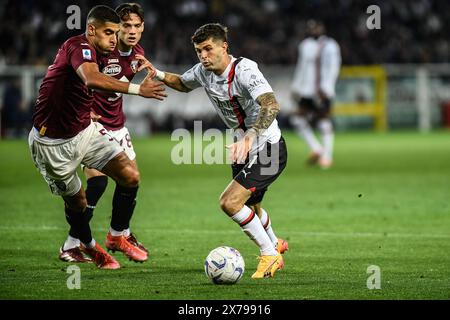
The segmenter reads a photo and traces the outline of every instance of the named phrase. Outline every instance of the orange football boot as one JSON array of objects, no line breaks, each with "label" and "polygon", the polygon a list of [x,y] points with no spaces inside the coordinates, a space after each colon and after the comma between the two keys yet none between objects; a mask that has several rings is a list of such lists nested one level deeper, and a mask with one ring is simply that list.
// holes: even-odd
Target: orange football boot
[{"label": "orange football boot", "polygon": [[130,243],[123,235],[119,236],[112,236],[110,232],[108,232],[105,243],[106,248],[114,253],[116,251],[120,251],[124,253],[126,257],[136,262],[143,262],[148,259],[148,255],[146,252]]},{"label": "orange football boot", "polygon": [[118,269],[120,268],[120,264],[111,256],[97,243],[96,244],[93,248],[88,248],[83,246],[83,250],[92,260],[97,266],[98,268],[103,269]]}]

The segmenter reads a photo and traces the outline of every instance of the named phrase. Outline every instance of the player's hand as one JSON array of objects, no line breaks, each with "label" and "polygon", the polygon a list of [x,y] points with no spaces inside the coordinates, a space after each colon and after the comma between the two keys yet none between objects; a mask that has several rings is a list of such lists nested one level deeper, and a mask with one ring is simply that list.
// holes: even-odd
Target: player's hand
[{"label": "player's hand", "polygon": [[140,83],[139,95],[148,98],[153,98],[162,101],[166,96],[167,98],[167,94],[165,94],[165,88],[163,84],[164,83],[154,81],[150,76],[148,76]]},{"label": "player's hand", "polygon": [[101,116],[97,114],[93,111],[91,109],[90,114],[91,119],[93,122],[97,122],[102,116]]},{"label": "player's hand", "polygon": [[247,157],[253,143],[256,137],[256,132],[255,134],[253,130],[248,130],[242,139],[230,145],[225,146],[230,150],[230,160],[234,163],[242,164],[246,162],[245,161]]},{"label": "player's hand", "polygon": [[143,56],[139,54],[137,54],[134,56],[138,59],[139,63],[139,66],[137,70],[137,72],[139,72],[145,69],[147,70],[148,74],[149,77],[152,78],[156,75],[156,69],[148,59],[147,59]]}]

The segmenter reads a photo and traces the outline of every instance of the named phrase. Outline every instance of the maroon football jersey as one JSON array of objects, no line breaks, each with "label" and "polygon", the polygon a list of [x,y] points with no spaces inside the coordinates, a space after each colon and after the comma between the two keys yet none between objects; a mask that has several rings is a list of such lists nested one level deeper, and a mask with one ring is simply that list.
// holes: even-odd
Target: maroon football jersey
[{"label": "maroon football jersey", "polygon": [[39,94],[36,102],[33,117],[33,124],[35,128],[39,130],[41,134],[53,138],[69,138],[76,135],[90,124],[90,110],[93,99],[92,91],[86,86],[76,72],[79,66],[86,62],[93,62],[97,63],[97,54],[94,48],[89,44],[85,35],[81,35],[69,38],[60,48],[55,58],[54,62],[48,69],[39,90]]},{"label": "maroon football jersey", "polygon": [[[137,71],[138,65],[138,61],[135,56],[137,54],[144,55],[144,49],[138,44],[128,53],[121,53],[116,46],[115,50],[106,57],[99,57],[99,65],[100,71],[107,75],[112,76],[118,80],[130,82],[134,77]],[[100,116],[99,122],[108,130],[118,130],[124,127],[125,117],[123,110],[123,98],[121,93],[114,93],[96,90],[94,93],[94,102],[92,105],[92,110]]]}]

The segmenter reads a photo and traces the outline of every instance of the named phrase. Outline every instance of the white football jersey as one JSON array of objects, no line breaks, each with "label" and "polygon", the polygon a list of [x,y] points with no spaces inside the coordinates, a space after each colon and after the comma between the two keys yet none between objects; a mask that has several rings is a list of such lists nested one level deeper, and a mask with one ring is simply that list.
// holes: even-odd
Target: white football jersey
[{"label": "white football jersey", "polygon": [[298,47],[298,59],[293,81],[292,86],[292,91],[305,98],[314,98],[319,88],[330,98],[334,97],[335,93],[335,86],[341,64],[341,56],[339,46],[335,40],[329,37],[322,36],[317,39],[311,37],[307,38],[300,43]]},{"label": "white football jersey", "polygon": [[[257,63],[247,58],[241,58],[237,59],[231,56],[231,61],[225,70],[221,75],[217,75],[211,71],[207,71],[200,62],[181,76],[181,80],[186,87],[193,89],[200,87],[204,87],[205,91],[219,115],[224,122],[229,128],[246,130],[252,127],[258,117],[261,106],[255,101],[260,95],[273,92],[272,88],[267,81],[259,69]],[[251,150],[261,150],[264,146],[266,142],[273,143],[277,143],[281,137],[281,133],[276,118],[266,131],[259,136],[256,144],[256,140]]]}]

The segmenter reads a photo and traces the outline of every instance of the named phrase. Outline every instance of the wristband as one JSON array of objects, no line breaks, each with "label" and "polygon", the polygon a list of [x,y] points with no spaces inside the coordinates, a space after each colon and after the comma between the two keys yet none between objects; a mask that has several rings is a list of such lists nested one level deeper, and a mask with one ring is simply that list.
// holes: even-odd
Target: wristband
[{"label": "wristband", "polygon": [[128,89],[128,93],[131,94],[135,95],[139,95],[140,87],[140,86],[141,85],[137,84],[130,83]]},{"label": "wristband", "polygon": [[156,70],[156,74],[155,78],[160,81],[163,81],[165,77],[165,72],[158,70]]}]

